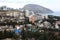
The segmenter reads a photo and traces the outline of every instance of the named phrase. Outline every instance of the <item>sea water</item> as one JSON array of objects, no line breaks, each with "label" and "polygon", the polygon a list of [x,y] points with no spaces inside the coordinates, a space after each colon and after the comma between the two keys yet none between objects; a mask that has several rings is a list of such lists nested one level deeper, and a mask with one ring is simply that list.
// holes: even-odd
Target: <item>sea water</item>
[{"label": "sea water", "polygon": [[48,15],[59,16],[60,16],[60,12],[56,12],[52,13],[40,13],[45,16]]},{"label": "sea water", "polygon": [[52,13],[52,15],[56,16],[60,16],[60,12],[56,12]]}]

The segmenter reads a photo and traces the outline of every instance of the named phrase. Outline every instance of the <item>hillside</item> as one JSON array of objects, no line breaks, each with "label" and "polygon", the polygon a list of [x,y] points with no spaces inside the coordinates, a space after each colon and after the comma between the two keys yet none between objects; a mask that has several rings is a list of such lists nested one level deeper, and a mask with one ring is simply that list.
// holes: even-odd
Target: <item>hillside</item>
[{"label": "hillside", "polygon": [[47,8],[43,7],[39,5],[33,4],[28,4],[24,6],[23,9],[31,11],[34,11],[34,13],[53,13],[53,11]]}]

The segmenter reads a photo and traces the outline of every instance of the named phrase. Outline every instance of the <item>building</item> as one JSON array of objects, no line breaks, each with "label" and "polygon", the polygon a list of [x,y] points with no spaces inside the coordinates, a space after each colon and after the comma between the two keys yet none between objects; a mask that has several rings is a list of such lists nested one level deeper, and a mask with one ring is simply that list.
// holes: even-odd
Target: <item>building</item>
[{"label": "building", "polygon": [[[24,22],[25,20],[25,16],[23,15],[25,15],[23,11],[17,10],[0,10],[0,15],[2,18],[0,19],[8,19],[12,20],[10,19],[14,20],[15,20],[16,18],[17,23],[20,22]],[[13,18],[7,18],[9,16],[10,17],[15,17]],[[6,17],[6,16],[7,16],[7,17]],[[15,18],[15,19],[14,19],[14,18]]]}]

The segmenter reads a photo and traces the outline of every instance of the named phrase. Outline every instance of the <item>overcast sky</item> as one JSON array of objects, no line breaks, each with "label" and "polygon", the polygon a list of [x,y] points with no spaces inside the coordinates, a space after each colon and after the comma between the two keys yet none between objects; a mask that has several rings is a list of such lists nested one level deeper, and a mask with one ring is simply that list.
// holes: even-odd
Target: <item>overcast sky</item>
[{"label": "overcast sky", "polygon": [[50,9],[54,11],[60,11],[60,0],[0,0],[0,6],[5,6],[13,8],[22,8],[24,5],[29,4],[37,4]]}]

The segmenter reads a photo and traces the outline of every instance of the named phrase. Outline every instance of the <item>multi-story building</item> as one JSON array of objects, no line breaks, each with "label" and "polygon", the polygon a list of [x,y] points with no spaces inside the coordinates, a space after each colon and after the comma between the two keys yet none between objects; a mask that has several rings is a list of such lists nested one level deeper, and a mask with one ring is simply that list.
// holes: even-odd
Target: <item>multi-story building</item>
[{"label": "multi-story building", "polygon": [[0,16],[10,16],[16,18],[19,22],[23,22],[25,19],[24,15],[25,15],[23,11],[17,10],[0,10]]}]

